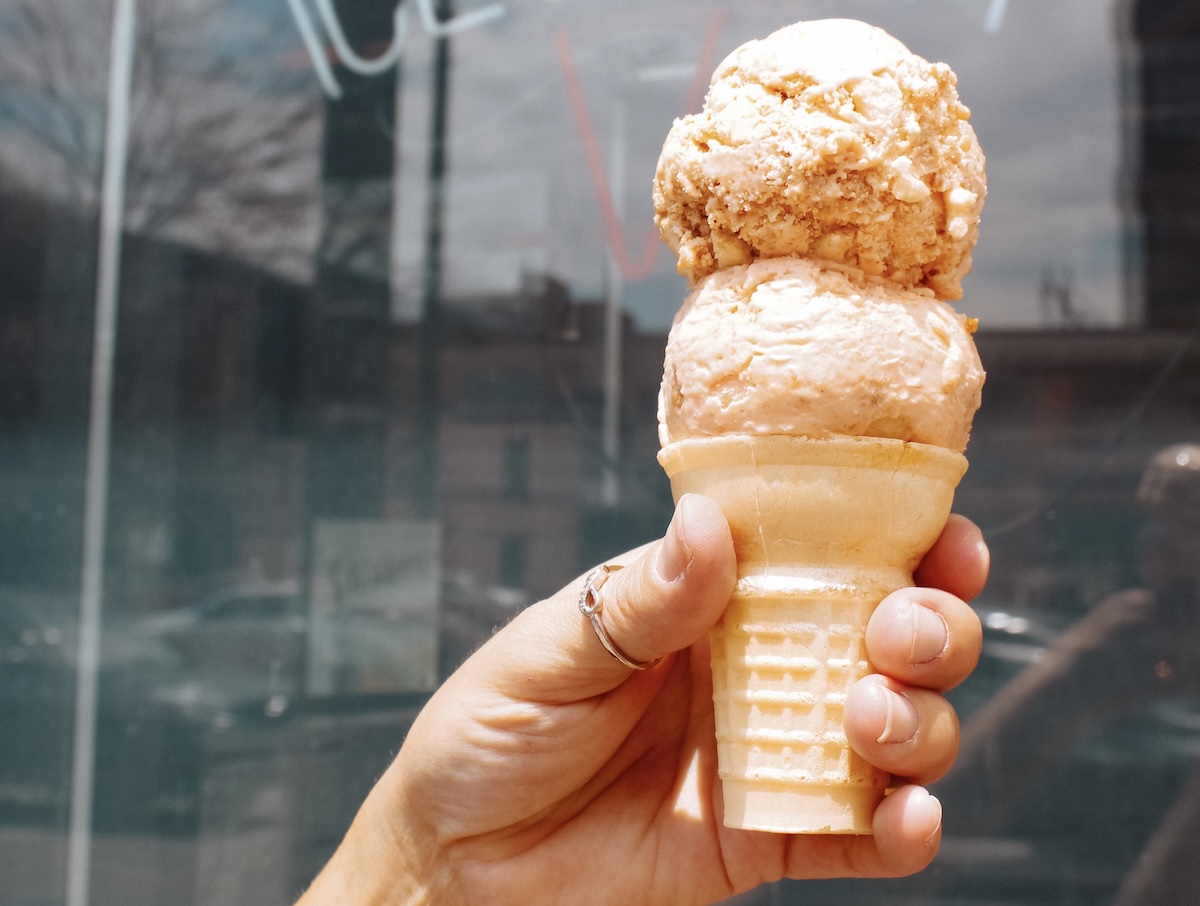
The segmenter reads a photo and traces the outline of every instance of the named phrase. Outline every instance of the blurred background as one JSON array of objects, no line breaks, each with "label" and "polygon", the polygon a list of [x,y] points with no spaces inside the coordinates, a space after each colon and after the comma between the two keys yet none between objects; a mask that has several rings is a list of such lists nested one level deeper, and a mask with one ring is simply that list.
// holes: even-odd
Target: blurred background
[{"label": "blurred background", "polygon": [[655,405],[667,328],[686,290],[653,227],[649,183],[671,119],[699,107],[712,68],[737,45],[797,19],[848,15],[885,27],[923,56],[952,65],[989,162],[990,197],[962,311],[981,321],[978,345],[989,375],[956,508],[983,526],[993,551],[993,580],[976,605],[987,629],[983,665],[953,696],[966,724],[963,760],[941,787],[948,837],[933,869],[907,881],[779,884],[740,898],[742,904],[1116,904],[1193,902],[1200,840],[1200,599],[1200,452],[1200,299],[1200,7],[1190,0],[424,0],[0,0],[0,863],[0,906],[286,906],[312,880],[431,691],[495,626],[604,558],[658,536],[672,508],[657,462]]}]

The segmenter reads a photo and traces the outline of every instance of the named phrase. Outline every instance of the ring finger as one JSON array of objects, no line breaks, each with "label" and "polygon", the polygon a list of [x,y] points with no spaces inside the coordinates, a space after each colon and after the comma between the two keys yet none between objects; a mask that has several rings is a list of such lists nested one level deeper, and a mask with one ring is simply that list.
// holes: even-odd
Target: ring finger
[{"label": "ring finger", "polygon": [[931,783],[944,775],[952,766],[958,750],[960,729],[956,713],[948,701],[936,692],[905,685],[880,675],[872,675],[858,682],[849,690],[844,721],[845,732],[852,747],[872,764],[888,772],[921,784]]}]

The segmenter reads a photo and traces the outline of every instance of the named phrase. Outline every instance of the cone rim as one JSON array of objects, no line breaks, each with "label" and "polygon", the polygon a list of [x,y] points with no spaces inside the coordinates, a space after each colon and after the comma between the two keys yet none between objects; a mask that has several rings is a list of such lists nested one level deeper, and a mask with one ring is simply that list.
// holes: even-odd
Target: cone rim
[{"label": "cone rim", "polygon": [[957,482],[967,470],[967,459],[962,453],[938,446],[890,438],[837,436],[831,437],[813,437],[789,435],[722,435],[689,438],[674,442],[662,448],[658,455],[659,462],[670,478],[685,470],[753,464],[757,466],[820,466],[914,472]]}]

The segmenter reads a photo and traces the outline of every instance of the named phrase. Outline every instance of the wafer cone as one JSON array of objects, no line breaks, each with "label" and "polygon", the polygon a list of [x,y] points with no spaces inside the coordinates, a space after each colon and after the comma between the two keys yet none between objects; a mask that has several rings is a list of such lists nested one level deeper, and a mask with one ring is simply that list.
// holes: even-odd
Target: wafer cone
[{"label": "wafer cone", "polygon": [[872,671],[865,656],[864,629],[876,605],[891,591],[912,584],[913,569],[941,532],[949,514],[955,487],[967,468],[964,456],[943,448],[886,439],[844,437],[821,439],[781,436],[721,436],[685,440],[666,447],[658,454],[676,498],[693,491],[714,498],[729,520],[739,565],[735,594],[711,638],[718,758],[727,826],[788,833],[870,834],[873,811],[885,793],[888,775],[871,767],[848,747],[842,725],[847,687]]}]

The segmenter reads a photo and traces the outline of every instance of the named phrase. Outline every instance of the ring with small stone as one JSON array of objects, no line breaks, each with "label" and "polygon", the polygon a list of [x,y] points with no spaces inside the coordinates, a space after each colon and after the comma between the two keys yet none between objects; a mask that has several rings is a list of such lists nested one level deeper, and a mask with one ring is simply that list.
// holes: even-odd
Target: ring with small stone
[{"label": "ring with small stone", "polygon": [[602,604],[599,593],[611,574],[623,568],[621,565],[606,564],[598,567],[588,574],[579,597],[578,605],[581,613],[587,617],[598,639],[609,654],[625,667],[634,670],[644,670],[653,665],[657,660],[643,662],[632,659],[622,652],[608,633],[601,620]]}]

